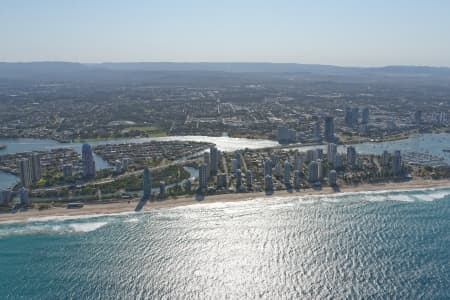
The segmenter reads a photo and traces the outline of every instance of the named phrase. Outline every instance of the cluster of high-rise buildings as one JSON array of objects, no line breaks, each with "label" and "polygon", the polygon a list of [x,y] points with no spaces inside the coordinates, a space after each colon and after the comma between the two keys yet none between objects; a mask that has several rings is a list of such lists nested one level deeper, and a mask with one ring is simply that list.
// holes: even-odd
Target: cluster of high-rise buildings
[{"label": "cluster of high-rise buildings", "polygon": [[448,112],[446,111],[432,112],[428,112],[426,113],[421,110],[418,110],[413,113],[412,120],[415,125],[420,127],[421,126],[425,124],[444,125],[448,125],[449,117]]},{"label": "cluster of high-rise buildings", "polygon": [[[41,177],[41,161],[39,153],[33,153],[27,158],[22,158],[17,161],[17,166],[19,173],[21,183],[23,187],[30,187],[34,182],[38,181]],[[86,179],[94,178],[96,173],[95,162],[92,150],[90,144],[84,144],[82,147],[82,153],[83,175]],[[64,164],[62,167],[63,177],[69,177],[73,175],[73,164]]]},{"label": "cluster of high-rise buildings", "polygon": [[27,205],[29,202],[29,189],[33,184],[41,179],[41,157],[39,153],[32,153],[27,156],[16,160],[16,165],[18,173],[22,187],[16,192],[9,190],[0,190],[0,205],[4,205],[10,202],[14,195],[18,195],[20,200],[20,205]]},{"label": "cluster of high-rise buildings", "polygon": [[[322,121],[316,117],[313,118],[314,122],[312,128],[312,140],[315,142],[321,142],[324,140],[327,142],[336,142],[335,129],[335,124],[333,116],[326,116]],[[278,128],[277,139],[280,144],[286,144],[298,142],[297,132],[295,130],[283,127]],[[323,124],[323,129],[324,127],[323,134],[321,128],[322,128],[321,124]]]},{"label": "cluster of high-rise buildings", "polygon": [[[241,171],[244,164],[241,152],[236,150],[234,153],[234,157],[230,161],[230,176],[226,173],[219,173],[219,168],[220,160],[222,160],[222,153],[214,146],[210,148],[209,153],[205,152],[203,162],[199,168],[199,192],[204,194],[207,190],[209,181],[214,175],[216,178],[216,187],[220,190],[225,190],[228,186],[229,177],[235,179],[235,184],[236,192],[240,192],[246,190],[251,190],[253,186],[253,174],[251,170]],[[245,175],[245,181],[243,180]]]},{"label": "cluster of high-rise buildings", "polygon": [[293,143],[297,142],[297,134],[295,130],[284,127],[280,127],[278,130],[277,137],[279,143],[282,144],[286,144]]},{"label": "cluster of high-rise buildings", "polygon": [[401,151],[397,150],[392,154],[387,151],[384,151],[381,157],[382,157],[381,162],[383,168],[383,172],[388,174],[392,174],[394,176],[401,176],[403,172],[403,167]]},{"label": "cluster of high-rise buildings", "polygon": [[[219,165],[221,157],[221,152],[217,149],[218,148],[214,146],[210,148],[209,153],[205,151],[203,158],[203,162],[199,168],[199,188],[201,192],[205,192],[208,186],[209,179],[213,176],[217,176],[217,186],[220,188],[225,188],[227,185],[227,177],[225,173],[218,174],[219,169]],[[236,159],[231,160],[232,166],[232,172],[236,173],[241,173],[240,169],[241,159],[239,154],[236,154]]]},{"label": "cluster of high-rise buildings", "polygon": [[33,153],[27,158],[22,158],[17,161],[17,166],[19,173],[21,183],[23,187],[28,187],[41,178],[41,162],[39,154]]},{"label": "cluster of high-rise buildings", "polygon": [[[296,152],[293,165],[286,159],[283,164],[275,163],[270,159],[264,161],[264,188],[266,192],[270,192],[274,190],[273,180],[273,176],[279,177],[283,176],[283,182],[287,190],[289,190],[293,188],[297,190],[301,187],[303,163],[308,163],[308,179],[311,184],[314,184],[320,181],[325,177],[324,170],[324,162],[323,160],[324,156],[322,148],[310,149],[305,153]],[[337,148],[336,144],[331,144],[330,142],[328,149],[328,157],[331,157],[330,162],[337,159]],[[291,173],[293,169],[294,178],[293,183],[291,179]],[[335,181],[329,184],[336,185],[336,179]],[[281,169],[285,169],[282,173]]]},{"label": "cluster of high-rise buildings", "polygon": [[[309,161],[308,168],[308,181],[313,185],[314,185],[323,180],[326,176],[325,171],[325,157],[323,153],[322,149],[312,149],[307,151],[306,156],[307,161]],[[337,155],[337,145],[333,143],[329,143],[327,146],[327,154],[326,158],[330,168],[340,167],[342,165],[340,159]],[[333,181],[330,181],[330,174],[332,170],[335,174],[337,172],[333,169],[328,173],[329,184],[332,186],[336,185],[337,176]]]},{"label": "cluster of high-rise buildings", "polygon": [[[199,172],[199,186],[200,190],[205,191],[207,188],[208,182],[211,177],[218,175],[219,167],[219,160],[221,157],[220,151],[214,146],[210,148],[209,153],[205,152],[203,156],[203,164],[200,165]],[[223,174],[219,174],[218,178],[219,176]]]},{"label": "cluster of high-rise buildings", "polygon": [[358,125],[359,124],[368,124],[369,122],[369,109],[368,107],[364,107],[361,111],[358,107],[346,107],[345,110],[345,115],[344,119],[345,121],[345,125],[348,127],[353,127]]},{"label": "cluster of high-rise buildings", "polygon": [[[327,179],[330,186],[336,186],[338,179],[338,171],[341,176],[345,172],[356,174],[361,171],[363,165],[370,165],[369,158],[359,159],[355,146],[348,146],[345,153],[338,154],[338,145],[331,142],[326,147],[326,154],[322,148],[309,149],[305,152],[295,152],[293,157],[282,153],[280,157],[274,153],[266,152],[265,156],[253,156],[252,167],[248,167],[249,160],[244,158],[248,153],[237,150],[232,155],[228,165],[226,158],[230,158],[230,153],[224,154],[213,145],[208,152],[203,153],[203,160],[199,167],[199,192],[204,193],[208,191],[208,184],[215,176],[217,190],[224,190],[228,188],[228,180],[234,180],[236,192],[261,190],[260,184],[262,183],[266,192],[271,192],[275,189],[280,189],[282,185],[288,190],[294,189],[299,190],[304,178],[312,186],[318,185]],[[27,158],[18,159],[17,163],[23,188],[19,192],[21,203],[28,203],[28,188],[41,177],[40,154],[32,154]],[[384,173],[390,176],[401,176],[404,172],[401,151],[390,153],[386,151],[378,159]],[[95,163],[92,150],[89,144],[83,144],[82,151],[83,173],[85,178],[95,178]],[[145,168],[143,174],[143,195],[142,199],[146,201],[152,198],[152,183],[149,169]],[[325,119],[325,136],[334,137],[334,125],[332,117]],[[11,194],[6,191],[0,191],[0,204],[5,203],[11,199]],[[166,189],[165,181],[161,181],[159,185],[159,194],[164,196]],[[64,175],[68,175],[73,171],[67,166],[63,166]],[[256,169],[256,181],[250,168]],[[219,172],[223,163],[223,173]],[[261,171],[263,171],[263,177],[261,182]]]},{"label": "cluster of high-rise buildings", "polygon": [[[273,191],[274,187],[273,180],[274,175],[277,179],[283,176],[283,182],[287,190],[293,188],[299,189],[303,174],[303,163],[306,163],[306,174],[308,182],[312,186],[319,185],[323,180],[327,179],[330,186],[336,186],[338,179],[338,172],[344,174],[345,170],[349,171],[355,174],[362,170],[362,160],[359,158],[355,146],[348,146],[345,154],[338,154],[336,143],[328,143],[326,156],[323,152],[323,148],[309,149],[303,153],[296,152],[293,166],[287,159],[283,164],[275,163],[270,159],[264,161],[264,189],[267,191]],[[381,168],[378,172],[389,176],[400,177],[404,174],[401,151],[395,151],[393,154],[386,152],[381,156]],[[291,173],[292,169],[294,176],[293,187],[291,180]],[[284,165],[284,172],[281,171]]]},{"label": "cluster of high-rise buildings", "polygon": [[[17,160],[16,163],[19,176],[22,187],[19,191],[20,200],[21,204],[28,204],[29,190],[33,184],[41,179],[41,158],[39,153],[31,153],[28,157],[24,157]],[[86,179],[94,178],[96,173],[95,168],[95,163],[92,150],[89,144],[84,144],[82,147],[83,174]],[[0,190],[0,205],[7,203],[12,197],[12,192],[7,190]],[[66,177],[73,176],[72,172],[73,166],[70,164],[66,164],[62,166],[63,175]]]}]

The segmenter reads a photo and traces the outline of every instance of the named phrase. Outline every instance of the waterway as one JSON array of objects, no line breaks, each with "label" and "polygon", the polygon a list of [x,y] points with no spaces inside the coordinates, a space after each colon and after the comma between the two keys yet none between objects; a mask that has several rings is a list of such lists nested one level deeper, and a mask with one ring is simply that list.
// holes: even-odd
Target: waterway
[{"label": "waterway", "polygon": [[[168,137],[145,138],[119,139],[89,142],[93,146],[108,144],[131,143],[141,143],[153,141],[189,141],[213,143],[217,145],[218,149],[224,151],[233,151],[246,148],[251,149],[256,149],[277,146],[278,142],[267,140],[224,137],[192,136],[170,136]],[[57,148],[70,148],[81,154],[82,143],[60,143],[53,140],[20,138],[16,139],[0,139],[0,144],[8,146],[0,151],[0,155],[37,151],[46,151]],[[0,189],[12,188],[19,180],[16,176],[2,172],[0,172]],[[98,156],[94,154],[94,159],[96,163],[96,168],[101,169],[108,168],[109,164]]]},{"label": "waterway", "polygon": [[[450,164],[450,154],[441,150],[450,146],[450,134],[423,134],[421,135],[416,135],[404,140],[376,143],[364,143],[355,145],[356,149],[359,153],[370,154],[380,154],[385,150],[392,152],[396,150],[427,153],[444,158],[446,163]],[[147,138],[120,139],[90,142],[92,146],[107,144],[130,143],[140,143],[152,141],[184,141],[207,142],[216,144],[219,149],[223,151],[233,151],[247,148],[250,149],[258,149],[279,146],[276,141],[257,139],[236,138],[228,137],[188,136],[171,136],[167,137]],[[11,153],[38,151],[43,151],[56,148],[67,147],[81,153],[82,143],[67,143],[63,144],[52,140],[26,139],[0,139],[0,144],[5,144],[7,148],[0,151],[0,155]],[[15,176],[0,172],[0,189],[14,186],[18,180]],[[101,169],[109,167],[108,163],[94,154],[97,168]],[[324,148],[327,146],[308,146],[297,148],[301,151],[305,151],[308,149],[321,147]],[[345,146],[341,146],[337,149],[341,152],[345,152]]]},{"label": "waterway", "polygon": [[[450,164],[450,153],[441,151],[450,146],[450,134],[446,133],[441,134],[424,134],[412,136],[406,139],[394,141],[382,142],[369,142],[353,145],[358,153],[379,155],[383,153],[383,151],[394,152],[395,150],[399,150],[403,152],[411,152],[426,153],[443,158],[445,163]],[[297,149],[300,151],[306,151],[309,149],[323,148],[326,152],[327,145],[319,145],[317,146],[308,146],[293,148],[289,149]],[[348,146],[341,146],[338,147],[338,153],[345,153]]]}]

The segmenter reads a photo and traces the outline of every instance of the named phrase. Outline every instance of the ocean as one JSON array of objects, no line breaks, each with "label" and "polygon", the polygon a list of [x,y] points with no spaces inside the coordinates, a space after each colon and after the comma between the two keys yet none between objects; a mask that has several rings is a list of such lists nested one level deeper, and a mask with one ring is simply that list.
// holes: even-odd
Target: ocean
[{"label": "ocean", "polygon": [[182,207],[157,209],[143,214],[128,213],[110,216],[56,217],[0,225],[0,299],[221,299],[225,298],[234,299],[332,299],[355,298],[450,299],[450,187],[404,191],[388,191],[353,193],[321,196],[297,196],[224,203],[198,204]]}]

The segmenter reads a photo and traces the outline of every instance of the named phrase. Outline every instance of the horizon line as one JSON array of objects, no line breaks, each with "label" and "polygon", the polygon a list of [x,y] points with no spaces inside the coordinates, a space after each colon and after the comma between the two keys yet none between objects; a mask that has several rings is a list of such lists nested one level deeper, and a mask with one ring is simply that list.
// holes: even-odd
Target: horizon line
[{"label": "horizon line", "polygon": [[63,60],[31,60],[25,61],[0,61],[1,64],[21,64],[44,63],[68,63],[84,65],[118,64],[162,63],[169,64],[264,64],[283,65],[316,66],[347,68],[357,68],[361,69],[368,68],[376,68],[399,67],[407,67],[430,68],[437,68],[450,69],[450,66],[440,65],[431,65],[409,64],[398,64],[376,65],[362,65],[358,66],[352,65],[325,64],[317,63],[286,62],[257,61],[163,61],[165,60],[157,61],[105,61],[87,62]]}]

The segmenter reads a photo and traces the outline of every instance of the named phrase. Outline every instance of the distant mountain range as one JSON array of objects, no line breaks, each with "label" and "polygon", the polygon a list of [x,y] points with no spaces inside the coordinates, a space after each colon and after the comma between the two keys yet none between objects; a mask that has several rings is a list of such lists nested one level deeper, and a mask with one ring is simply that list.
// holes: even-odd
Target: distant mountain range
[{"label": "distant mountain range", "polygon": [[366,71],[379,72],[410,73],[423,73],[446,72],[450,74],[450,68],[440,67],[414,66],[405,66],[367,67],[343,67],[330,65],[308,64],[280,63],[213,63],[178,63],[156,62],[144,63],[109,63],[93,64],[92,66],[114,70],[130,70],[153,71],[211,71],[234,72],[262,72],[285,73],[335,73],[358,72]]},{"label": "distant mountain range", "polygon": [[444,67],[410,66],[393,66],[366,68],[367,67],[345,67],[325,65],[283,63],[216,63],[212,62],[198,63],[143,62],[129,63],[108,63],[86,64],[66,62],[38,62],[10,63],[0,62],[0,78],[7,79],[27,79],[76,78],[86,76],[94,78],[112,77],[123,76],[123,73],[129,74],[134,72],[134,76],[145,75],[142,73],[153,72],[203,72],[240,73],[293,73],[319,75],[373,75],[414,76],[450,76],[450,68]]}]

